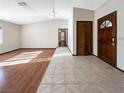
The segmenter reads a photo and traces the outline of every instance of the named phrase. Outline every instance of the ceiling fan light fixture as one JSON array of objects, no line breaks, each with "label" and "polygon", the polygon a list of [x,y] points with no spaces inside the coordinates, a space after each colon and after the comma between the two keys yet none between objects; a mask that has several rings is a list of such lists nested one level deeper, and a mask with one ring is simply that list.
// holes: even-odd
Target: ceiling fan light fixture
[{"label": "ceiling fan light fixture", "polygon": [[55,18],[56,14],[54,10],[50,13],[49,14],[49,15],[51,18]]},{"label": "ceiling fan light fixture", "polygon": [[49,13],[50,18],[54,19],[56,17],[55,6],[55,0],[51,0],[53,1],[52,4],[53,4],[52,7],[52,9],[53,7],[52,12]]}]

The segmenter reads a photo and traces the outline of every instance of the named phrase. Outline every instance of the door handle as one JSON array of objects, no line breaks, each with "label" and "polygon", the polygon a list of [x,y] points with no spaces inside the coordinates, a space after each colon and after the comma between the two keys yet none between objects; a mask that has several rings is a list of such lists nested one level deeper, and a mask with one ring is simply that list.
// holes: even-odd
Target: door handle
[{"label": "door handle", "polygon": [[112,40],[112,44],[110,45],[115,46],[115,38],[113,36]]},{"label": "door handle", "polygon": [[113,36],[112,41],[113,42],[115,42],[115,38]]}]

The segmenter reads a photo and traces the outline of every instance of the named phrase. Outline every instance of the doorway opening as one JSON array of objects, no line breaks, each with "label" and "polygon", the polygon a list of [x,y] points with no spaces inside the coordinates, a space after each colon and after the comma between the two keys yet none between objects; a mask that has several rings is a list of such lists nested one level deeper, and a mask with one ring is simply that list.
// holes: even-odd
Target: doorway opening
[{"label": "doorway opening", "polygon": [[111,64],[111,65],[116,67],[117,65],[117,12],[118,11],[114,12],[103,17],[99,19],[98,20],[98,57],[108,63]]},{"label": "doorway opening", "polygon": [[68,34],[68,29],[66,28],[59,28],[58,31],[58,46],[61,47],[66,47],[68,44],[68,36],[67,38]]}]

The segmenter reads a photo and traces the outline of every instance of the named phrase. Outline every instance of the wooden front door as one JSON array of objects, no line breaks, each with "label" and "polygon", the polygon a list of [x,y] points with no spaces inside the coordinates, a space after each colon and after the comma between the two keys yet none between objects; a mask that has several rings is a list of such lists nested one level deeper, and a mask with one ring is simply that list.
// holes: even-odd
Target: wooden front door
[{"label": "wooden front door", "polygon": [[92,53],[92,21],[78,21],[77,24],[77,55],[91,55]]},{"label": "wooden front door", "polygon": [[106,16],[99,19],[98,20],[98,57],[105,61],[106,62],[114,66],[116,66],[116,58],[117,54],[116,56],[117,51],[116,53],[117,45],[117,22],[116,20],[117,12],[113,12],[115,13],[112,13]]}]

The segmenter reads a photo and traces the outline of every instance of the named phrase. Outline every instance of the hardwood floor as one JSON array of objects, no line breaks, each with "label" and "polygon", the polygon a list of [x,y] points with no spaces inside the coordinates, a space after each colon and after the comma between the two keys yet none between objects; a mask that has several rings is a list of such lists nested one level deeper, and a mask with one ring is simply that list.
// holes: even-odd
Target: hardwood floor
[{"label": "hardwood floor", "polygon": [[30,62],[22,64],[13,65],[9,66],[0,66],[0,93],[36,93],[36,91],[45,72],[48,65],[53,54],[55,50],[56,49],[36,49],[38,50],[34,49],[22,49],[15,51],[1,55],[0,56],[0,61],[6,60],[10,58],[16,56],[14,55],[19,55],[20,53],[32,51],[44,51],[37,56],[38,57],[33,58]]}]

